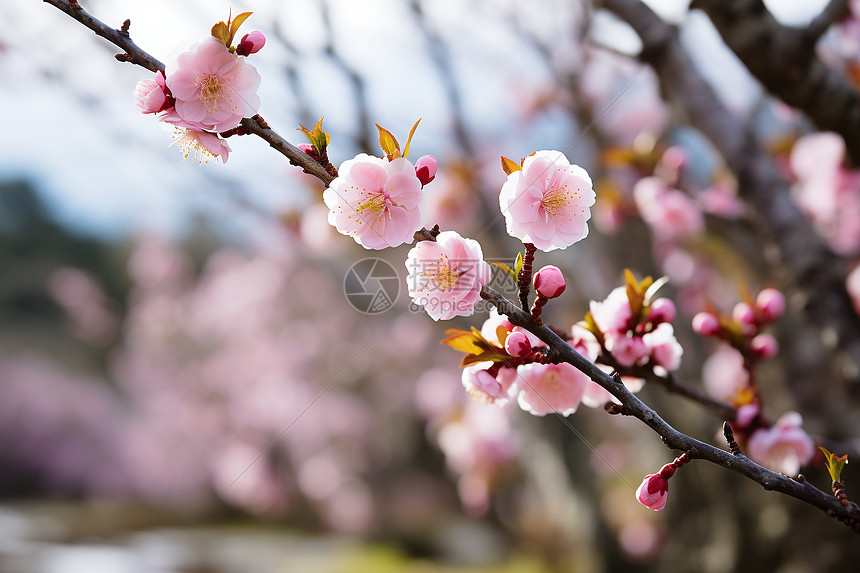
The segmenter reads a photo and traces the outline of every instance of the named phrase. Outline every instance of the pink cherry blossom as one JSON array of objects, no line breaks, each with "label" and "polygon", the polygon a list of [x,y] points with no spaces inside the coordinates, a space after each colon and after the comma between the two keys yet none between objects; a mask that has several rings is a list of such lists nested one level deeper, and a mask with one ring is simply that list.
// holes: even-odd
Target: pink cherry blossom
[{"label": "pink cherry blossom", "polygon": [[520,390],[518,401],[520,407],[524,410],[538,416],[555,413],[565,416],[574,413],[581,402],[586,385],[590,381],[587,376],[568,363],[552,364],[544,364],[532,363],[517,368],[518,380],[517,385]]},{"label": "pink cherry blossom", "polygon": [[654,324],[657,324],[674,321],[677,314],[677,310],[673,301],[667,298],[659,298],[651,303],[648,313],[648,320]]},{"label": "pink cherry blossom", "polygon": [[354,159],[345,161],[339,168],[339,175],[323,193],[323,200],[330,210],[329,221],[340,233],[350,236],[358,243],[368,249],[382,249],[388,247],[395,247],[413,240],[413,234],[424,225],[423,197],[421,191],[421,184],[410,162],[404,158],[397,158],[392,161],[359,153]]},{"label": "pink cherry blossom", "polygon": [[611,331],[605,334],[605,346],[619,364],[626,367],[644,364],[647,360],[650,353],[649,349],[642,337],[623,332]]},{"label": "pink cherry blossom", "polygon": [[802,428],[802,417],[797,412],[788,412],[781,417],[772,428],[764,428],[754,431],[748,440],[748,454],[752,459],[769,468],[789,475],[796,475],[801,467],[811,460],[815,452],[814,442]]},{"label": "pink cherry blossom", "polygon": [[178,116],[197,130],[225,131],[237,126],[243,117],[249,117],[256,113],[260,106],[260,99],[256,92],[261,80],[258,71],[243,58],[231,53],[221,40],[210,37],[178,56],[176,63],[168,65],[166,85],[176,99],[175,109]]},{"label": "pink cherry blossom", "polygon": [[409,294],[415,304],[424,307],[429,316],[435,320],[446,320],[456,316],[470,316],[474,311],[475,304],[481,300],[481,289],[491,280],[491,271],[489,265],[484,261],[481,246],[475,240],[464,238],[454,231],[446,231],[439,234],[435,241],[420,241],[409,251],[406,266],[409,272],[408,283]]},{"label": "pink cherry blossom", "polygon": [[236,48],[236,54],[243,56],[247,56],[251,54],[256,53],[266,44],[266,36],[260,31],[253,31],[243,36]]},{"label": "pink cherry blossom", "polygon": [[626,291],[626,287],[622,286],[613,289],[603,302],[590,301],[590,311],[598,327],[604,334],[612,332],[625,332],[631,327],[632,317],[632,313]]},{"label": "pink cherry blossom", "polygon": [[636,491],[636,497],[639,502],[648,508],[657,511],[664,509],[668,498],[668,480],[659,474],[650,474],[646,476]]},{"label": "pink cherry blossom", "polygon": [[590,208],[596,200],[590,177],[582,167],[570,164],[564,154],[558,151],[539,151],[524,160],[522,170],[511,172],[502,188],[500,195],[500,208],[506,219],[508,234],[525,242],[532,243],[539,249],[546,251],[565,248],[586,237],[588,233],[587,221],[590,217]]},{"label": "pink cherry blossom", "polygon": [[721,344],[718,349],[705,360],[702,370],[702,376],[703,384],[707,393],[716,398],[729,402],[735,401],[740,390],[746,387],[749,381],[749,372],[745,369],[743,356],[738,351],[727,344]]},{"label": "pink cherry blossom", "polygon": [[501,377],[501,380],[487,369],[493,364],[489,362],[480,362],[463,368],[461,377],[463,385],[471,396],[476,400],[484,403],[502,405],[507,401],[512,379],[508,377]]},{"label": "pink cherry blossom", "polygon": [[675,337],[672,325],[667,323],[661,323],[652,331],[643,335],[642,340],[649,349],[653,363],[664,368],[668,371],[675,371],[680,365],[683,349]]},{"label": "pink cherry blossom", "polygon": [[166,86],[164,76],[160,70],[156,74],[155,80],[142,80],[138,82],[134,91],[135,105],[145,114],[151,114],[158,113],[165,110],[173,105],[169,91]]},{"label": "pink cherry blossom", "polygon": [[704,228],[704,220],[701,210],[690,197],[681,191],[667,188],[661,180],[656,177],[647,177],[639,180],[634,187],[633,193],[636,205],[643,219],[649,226],[657,237],[673,241],[682,240],[700,233]]},{"label": "pink cherry blossom", "polygon": [[561,271],[556,266],[548,265],[543,267],[534,274],[533,283],[535,289],[538,293],[547,298],[555,298],[559,296],[564,292],[566,285],[564,277]]},{"label": "pink cherry blossom", "polygon": [[[481,327],[481,333],[483,337],[492,343],[501,346],[505,346],[505,341],[508,335],[515,327],[511,324],[506,316],[499,313],[494,306],[490,311],[489,315]],[[499,334],[500,327],[504,330],[503,334]]]},{"label": "pink cherry blossom", "polygon": [[174,135],[175,141],[170,145],[177,145],[183,153],[184,160],[190,158],[192,162],[207,163],[211,160],[219,159],[225,164],[227,160],[231,149],[227,141],[211,133],[179,127],[175,127]]}]

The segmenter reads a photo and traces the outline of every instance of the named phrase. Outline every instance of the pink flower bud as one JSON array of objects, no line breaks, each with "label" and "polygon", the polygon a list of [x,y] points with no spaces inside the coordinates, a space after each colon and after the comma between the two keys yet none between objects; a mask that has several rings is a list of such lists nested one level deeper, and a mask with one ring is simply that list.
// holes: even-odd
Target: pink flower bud
[{"label": "pink flower bud", "polygon": [[740,302],[734,306],[732,315],[733,319],[742,326],[751,326],[755,324],[755,311],[747,302]]},{"label": "pink flower bud", "polygon": [[657,511],[662,510],[666,505],[668,494],[668,479],[659,474],[648,474],[643,480],[636,492],[636,496],[638,501],[650,509]]},{"label": "pink flower bud", "polygon": [[717,335],[720,333],[721,329],[718,318],[710,312],[700,312],[693,317],[692,324],[693,330],[700,335],[706,337],[712,337]]},{"label": "pink flower bud", "polygon": [[236,53],[241,56],[246,56],[258,52],[266,44],[266,37],[261,31],[252,31],[244,36],[236,48]]},{"label": "pink flower bud", "polygon": [[137,83],[134,92],[135,105],[145,114],[158,113],[172,106],[162,73],[158,70],[155,80],[142,80]]},{"label": "pink flower bud", "polygon": [[551,299],[559,296],[564,292],[566,285],[563,275],[557,267],[549,265],[542,268],[534,274],[533,283],[535,290],[541,295]]},{"label": "pink flower bud", "polygon": [[735,420],[732,425],[736,428],[747,428],[759,413],[760,407],[758,403],[749,403],[751,404],[746,404],[739,407],[736,412]]},{"label": "pink flower bud", "polygon": [[649,321],[654,324],[673,322],[677,314],[676,306],[670,299],[664,298],[659,298],[651,303],[648,318]]},{"label": "pink flower bud", "polygon": [[513,331],[505,338],[505,349],[511,356],[520,357],[524,357],[529,356],[532,352],[532,346],[528,337],[525,333],[518,331]]},{"label": "pink flower bud", "polygon": [[419,158],[416,162],[415,167],[416,175],[421,182],[422,186],[426,185],[434,180],[438,167],[438,163],[435,157],[431,155],[426,155]]},{"label": "pink flower bud", "polygon": [[769,359],[775,356],[778,351],[778,344],[774,337],[769,334],[759,334],[752,339],[750,345],[751,349],[756,357],[760,359]]},{"label": "pink flower bud", "polygon": [[756,306],[762,318],[768,322],[772,322],[781,317],[785,309],[785,296],[779,291],[772,288],[768,288],[761,291],[756,298]]}]

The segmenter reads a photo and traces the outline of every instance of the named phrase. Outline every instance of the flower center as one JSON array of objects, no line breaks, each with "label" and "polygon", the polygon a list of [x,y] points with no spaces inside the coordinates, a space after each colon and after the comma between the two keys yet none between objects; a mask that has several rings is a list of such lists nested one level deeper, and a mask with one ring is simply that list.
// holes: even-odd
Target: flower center
[{"label": "flower center", "polygon": [[546,217],[558,215],[571,199],[567,184],[564,186],[547,191],[541,201],[541,205],[544,209]]},{"label": "flower center", "polygon": [[463,272],[458,273],[452,268],[447,259],[447,255],[442,255],[436,266],[435,272],[431,278],[440,289],[445,292],[453,290]]},{"label": "flower center", "polygon": [[375,217],[383,211],[386,205],[386,198],[384,193],[375,193],[366,200],[360,203],[355,209],[356,213],[360,215],[365,211],[369,211],[370,217]]},{"label": "flower center", "polygon": [[216,75],[205,75],[197,77],[197,84],[200,88],[199,100],[205,105],[208,113],[214,112],[219,106],[219,102],[225,91],[220,78]]}]

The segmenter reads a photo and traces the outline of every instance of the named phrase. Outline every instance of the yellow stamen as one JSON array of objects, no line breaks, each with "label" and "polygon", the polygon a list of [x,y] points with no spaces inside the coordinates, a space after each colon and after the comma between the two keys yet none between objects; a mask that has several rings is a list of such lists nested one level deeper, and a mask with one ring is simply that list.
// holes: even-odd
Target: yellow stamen
[{"label": "yellow stamen", "polygon": [[211,113],[218,109],[221,97],[225,95],[224,90],[219,77],[215,75],[204,75],[197,77],[196,83],[200,88],[199,100],[205,105],[208,113]]},{"label": "yellow stamen", "polygon": [[372,195],[366,200],[360,203],[355,209],[355,210],[359,215],[365,211],[369,211],[371,216],[374,217],[383,211],[386,205],[386,200],[384,194],[380,193],[377,193]]},{"label": "yellow stamen", "polygon": [[432,275],[431,279],[441,290],[446,292],[453,290],[463,272],[459,273],[453,270],[448,261],[447,256],[442,255],[436,266],[435,273],[424,273],[428,275]]},{"label": "yellow stamen", "polygon": [[547,191],[541,201],[541,203],[547,216],[557,216],[562,210],[571,200],[571,195],[567,185]]}]

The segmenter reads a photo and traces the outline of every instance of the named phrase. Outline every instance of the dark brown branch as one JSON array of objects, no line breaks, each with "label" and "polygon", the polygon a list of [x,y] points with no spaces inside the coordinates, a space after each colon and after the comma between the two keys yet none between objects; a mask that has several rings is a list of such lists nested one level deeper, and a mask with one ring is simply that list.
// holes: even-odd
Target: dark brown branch
[{"label": "dark brown branch", "polygon": [[813,44],[836,22],[848,14],[848,0],[831,0],[818,16],[813,19],[803,30],[804,35],[807,42]]},{"label": "dark brown branch", "polygon": [[665,376],[657,375],[651,366],[622,367],[618,365],[612,366],[623,375],[629,375],[645,379],[647,382],[659,385],[665,388],[667,392],[682,396],[705,407],[720,419],[731,421],[735,419],[736,413],[735,409],[727,403],[715,399],[701,391],[678,380],[671,372]]},{"label": "dark brown branch", "polygon": [[[751,73],[775,96],[790,105],[801,109],[822,130],[834,131],[842,135],[846,143],[848,154],[855,165],[860,165],[860,94],[840,72],[827,68],[815,55],[814,46],[819,29],[808,30],[780,25],[766,8],[762,0],[698,0],[692,5],[706,12],[727,44],[744,63]],[[826,21],[832,8],[828,6],[828,14],[822,22]]]},{"label": "dark brown branch", "polygon": [[481,292],[482,298],[491,303],[515,325],[524,328],[537,336],[549,346],[549,357],[554,362],[567,362],[586,374],[589,378],[607,390],[620,401],[623,407],[621,413],[637,418],[658,434],[670,449],[685,452],[692,458],[705,460],[725,467],[742,475],[759,484],[767,490],[777,491],[804,501],[849,524],[860,523],[860,507],[854,502],[845,507],[833,496],[818,489],[802,479],[794,479],[763,467],[742,455],[735,455],[682,433],[667,423],[653,410],[636,397],[621,383],[582,356],[547,326],[538,326],[528,312],[521,309],[514,303],[489,287],[484,287]]},{"label": "dark brown branch", "polygon": [[638,0],[603,0],[603,5],[632,26],[642,39],[643,47],[640,58],[653,67],[659,78],[664,95],[675,102],[684,111],[692,125],[700,130],[713,144],[737,179],[741,195],[759,216],[757,223],[764,233],[777,247],[781,263],[802,295],[806,317],[833,341],[843,375],[852,385],[852,390],[860,390],[860,322],[845,288],[845,278],[841,262],[828,248],[790,198],[789,186],[781,177],[772,159],[758,142],[746,123],[733,115],[718,98],[709,84],[704,80],[678,40],[677,32]]},{"label": "dark brown branch", "polygon": [[[78,5],[65,0],[43,0],[59,9],[91,30],[97,35],[106,39],[126,52],[128,58],[118,55],[118,59],[136,64],[153,72],[166,70],[164,64],[140,48],[131,40],[127,26],[123,24],[125,31],[114,29],[90,15]],[[260,116],[242,119],[241,125],[246,133],[255,135],[263,139],[274,149],[289,159],[291,164],[300,167],[327,185],[334,179],[322,165],[290,143],[269,127]]]}]

